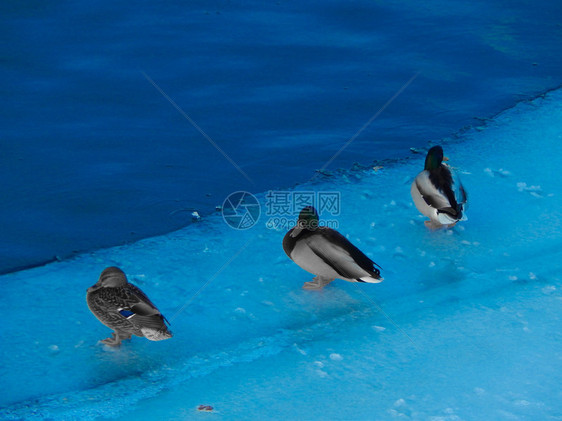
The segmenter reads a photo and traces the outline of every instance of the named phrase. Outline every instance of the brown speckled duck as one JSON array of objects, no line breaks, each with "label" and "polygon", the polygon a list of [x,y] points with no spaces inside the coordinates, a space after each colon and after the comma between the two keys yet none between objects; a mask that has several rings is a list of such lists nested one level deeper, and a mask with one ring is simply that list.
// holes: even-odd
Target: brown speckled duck
[{"label": "brown speckled duck", "polygon": [[172,333],[167,327],[165,318],[145,294],[136,286],[128,282],[125,273],[117,267],[107,267],[101,274],[96,284],[87,289],[87,304],[92,313],[105,325],[114,330],[111,338],[104,339],[100,342],[110,346],[120,346],[122,339],[130,339],[133,334],[154,341],[164,340],[172,337]]}]

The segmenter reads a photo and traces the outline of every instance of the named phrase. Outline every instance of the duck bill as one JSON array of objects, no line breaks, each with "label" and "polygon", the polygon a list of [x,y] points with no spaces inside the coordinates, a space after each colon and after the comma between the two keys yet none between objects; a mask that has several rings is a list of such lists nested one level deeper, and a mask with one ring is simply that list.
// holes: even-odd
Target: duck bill
[{"label": "duck bill", "polygon": [[290,235],[290,236],[294,238],[296,237],[302,232],[303,228],[301,226],[297,226],[295,227],[294,227]]},{"label": "duck bill", "polygon": [[443,161],[449,161],[449,158],[445,156],[443,157]]}]

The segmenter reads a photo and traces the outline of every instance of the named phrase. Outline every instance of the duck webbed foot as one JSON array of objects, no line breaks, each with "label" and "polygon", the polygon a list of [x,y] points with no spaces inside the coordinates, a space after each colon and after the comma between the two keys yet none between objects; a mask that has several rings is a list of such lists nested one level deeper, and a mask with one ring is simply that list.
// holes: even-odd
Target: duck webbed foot
[{"label": "duck webbed foot", "polygon": [[427,228],[433,231],[436,230],[437,230],[448,226],[446,225],[444,225],[438,222],[431,220],[428,220],[424,221],[424,223]]},{"label": "duck webbed foot", "polygon": [[132,335],[129,333],[119,332],[115,331],[117,332],[112,332],[112,337],[99,341],[103,344],[113,347],[118,347],[121,345],[121,341],[123,340],[130,339]]},{"label": "duck webbed foot", "polygon": [[305,282],[302,288],[308,290],[319,290],[323,288],[334,280],[334,278],[329,278],[318,276],[312,279],[314,280],[309,282]]}]

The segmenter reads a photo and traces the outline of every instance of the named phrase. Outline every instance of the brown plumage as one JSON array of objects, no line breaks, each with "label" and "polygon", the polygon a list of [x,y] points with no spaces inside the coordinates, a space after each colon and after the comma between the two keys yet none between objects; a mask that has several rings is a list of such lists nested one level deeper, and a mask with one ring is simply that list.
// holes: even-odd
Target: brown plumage
[{"label": "brown plumage", "polygon": [[116,267],[107,267],[101,274],[97,283],[87,289],[87,304],[92,313],[105,325],[114,330],[112,337],[101,341],[102,343],[112,346],[120,346],[122,339],[130,339],[134,335],[156,341],[172,338],[172,332],[165,326],[167,321],[157,308],[139,288],[129,283],[123,271]]}]

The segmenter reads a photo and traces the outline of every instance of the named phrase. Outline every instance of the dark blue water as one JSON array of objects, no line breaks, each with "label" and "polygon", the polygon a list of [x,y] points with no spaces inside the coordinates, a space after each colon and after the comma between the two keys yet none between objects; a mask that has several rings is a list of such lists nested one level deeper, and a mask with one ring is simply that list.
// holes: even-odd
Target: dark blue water
[{"label": "dark blue water", "polygon": [[[276,2],[193,1],[174,4],[97,2],[19,3],[0,5],[2,48],[0,67],[2,110],[0,117],[0,273],[97,248],[119,244],[178,228],[191,222],[191,212],[210,213],[234,190],[257,192],[286,187],[309,179],[384,106],[383,112],[326,168],[330,170],[409,156],[409,148],[424,146],[426,142],[453,135],[457,130],[562,84],[562,3],[550,1],[397,1],[392,3],[366,1]],[[218,144],[228,159],[208,141]],[[404,91],[384,107],[402,87]]]}]

